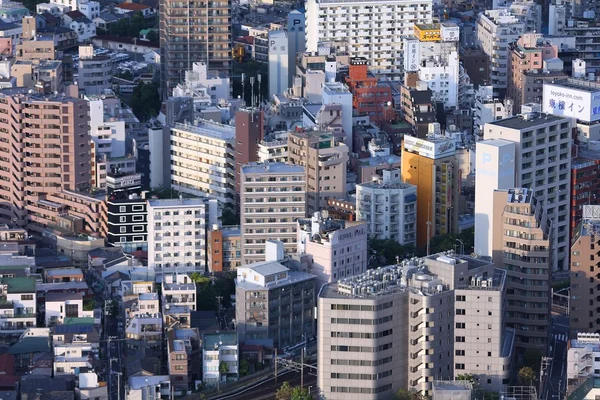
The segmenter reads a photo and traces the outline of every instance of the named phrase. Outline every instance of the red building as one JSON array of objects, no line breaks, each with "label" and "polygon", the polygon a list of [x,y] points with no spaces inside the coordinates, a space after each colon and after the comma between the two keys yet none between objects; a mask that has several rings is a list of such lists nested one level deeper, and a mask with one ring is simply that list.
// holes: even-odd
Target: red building
[{"label": "red building", "polygon": [[599,187],[600,183],[600,153],[583,152],[578,157],[572,160],[571,167],[571,195],[570,230],[571,238],[577,225],[582,220],[583,205],[598,205],[600,200],[600,191]]},{"label": "red building", "polygon": [[392,99],[391,88],[387,85],[378,84],[376,77],[368,72],[368,63],[367,59],[360,57],[355,57],[350,60],[349,71],[346,81],[350,91],[353,95],[353,108],[355,116],[368,116],[372,122],[378,123],[393,120],[395,115],[392,103]]}]

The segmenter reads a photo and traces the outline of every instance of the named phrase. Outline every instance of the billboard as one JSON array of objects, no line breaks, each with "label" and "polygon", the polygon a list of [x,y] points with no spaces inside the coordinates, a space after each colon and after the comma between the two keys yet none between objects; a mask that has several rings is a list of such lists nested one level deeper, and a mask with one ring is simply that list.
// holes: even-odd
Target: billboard
[{"label": "billboard", "polygon": [[440,41],[440,30],[439,25],[429,24],[431,25],[414,25],[414,35],[422,42],[436,41]]},{"label": "billboard", "polygon": [[552,84],[548,83],[543,85],[543,102],[542,111],[545,113],[560,116],[575,118],[584,122],[594,122],[600,120],[600,90],[594,91],[590,91],[582,89],[566,87],[559,84]]},{"label": "billboard", "polygon": [[413,38],[406,38],[404,48],[404,70],[407,72],[414,72],[419,70],[420,54],[420,43],[417,39]]},{"label": "billboard", "polygon": [[438,139],[434,141],[431,141],[410,136],[404,136],[404,149],[432,159],[436,159],[453,155],[455,154],[455,142],[451,140]]},{"label": "billboard", "polygon": [[442,41],[449,42],[454,42],[459,41],[459,33],[460,33],[458,25],[450,23],[442,23],[441,26],[441,30],[440,32]]}]

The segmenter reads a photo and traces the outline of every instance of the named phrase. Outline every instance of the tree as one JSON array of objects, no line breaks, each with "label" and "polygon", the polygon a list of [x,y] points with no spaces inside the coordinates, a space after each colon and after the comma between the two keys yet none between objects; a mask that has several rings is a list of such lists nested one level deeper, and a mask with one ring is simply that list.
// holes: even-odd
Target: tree
[{"label": "tree", "polygon": [[154,30],[150,30],[146,36],[146,40],[147,38],[149,42],[154,43],[158,43],[159,41],[159,37],[158,33]]},{"label": "tree", "polygon": [[312,397],[307,389],[298,386],[293,388],[291,400],[312,400]]},{"label": "tree", "polygon": [[477,379],[475,375],[466,373],[468,374],[461,374],[457,375],[456,380],[468,381],[474,386],[476,385]]},{"label": "tree", "polygon": [[535,372],[532,368],[528,366],[524,366],[519,370],[518,375],[518,379],[521,385],[533,385],[537,378],[537,376]]},{"label": "tree", "polygon": [[413,255],[415,251],[414,247],[410,246],[405,246],[400,244],[394,240],[388,239],[383,240],[379,239],[370,239],[368,243],[369,250],[377,257],[371,257],[370,266],[377,267],[379,263],[383,262],[387,265],[394,264],[396,263],[396,257],[399,257],[400,261],[404,260],[404,259]]},{"label": "tree", "polygon": [[210,279],[197,272],[193,272],[189,277],[195,283],[199,285],[205,285],[209,283],[210,281]]},{"label": "tree", "polygon": [[248,360],[244,359],[243,358],[240,362],[239,367],[239,372],[241,376],[244,376],[248,374],[249,370],[249,364]]},{"label": "tree", "polygon": [[152,117],[158,115],[161,105],[160,97],[157,84],[151,83],[146,83],[140,82],[134,89],[131,100],[131,108],[134,113],[142,122]]},{"label": "tree", "polygon": [[454,234],[440,235],[432,237],[430,241],[430,254],[433,254],[449,250],[455,250],[459,252],[463,249],[459,241],[460,240],[464,245],[464,251],[466,254],[470,254],[474,246],[474,229],[472,228],[460,232],[459,234]]},{"label": "tree", "polygon": [[240,225],[240,218],[235,212],[232,208],[232,207],[228,205],[229,206],[225,206],[222,212],[221,219],[222,225],[225,226]]},{"label": "tree", "polygon": [[276,395],[276,400],[291,400],[293,392],[292,388],[289,383],[287,381],[282,384],[282,386],[277,390]]},{"label": "tree", "polygon": [[413,389],[408,390],[406,389],[400,389],[395,395],[395,400],[425,400],[426,398],[425,396]]},{"label": "tree", "polygon": [[541,367],[541,362],[542,356],[541,352],[537,349],[530,348],[525,351],[524,356],[524,366],[525,366],[529,367],[535,371],[539,371]]},{"label": "tree", "polygon": [[219,365],[219,373],[222,375],[227,375],[229,372],[229,365],[225,362],[221,361]]}]

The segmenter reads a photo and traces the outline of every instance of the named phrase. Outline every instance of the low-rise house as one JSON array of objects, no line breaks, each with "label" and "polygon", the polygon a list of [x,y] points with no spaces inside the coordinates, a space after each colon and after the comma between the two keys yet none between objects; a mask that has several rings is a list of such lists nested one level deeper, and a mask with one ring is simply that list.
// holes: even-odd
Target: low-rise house
[{"label": "low-rise house", "polygon": [[78,400],[92,400],[109,398],[108,393],[108,386],[105,384],[101,385],[97,374],[89,372],[90,373],[80,373],[78,376],[78,385],[75,389],[75,394]]},{"label": "low-rise house", "polygon": [[34,278],[30,277],[11,277],[0,279],[0,334],[5,335],[18,335],[24,332],[25,330],[36,326],[36,282]]},{"label": "low-rise house", "polygon": [[81,269],[77,268],[65,268],[67,269],[59,268],[54,269],[48,269],[44,272],[46,283],[55,283],[78,282],[84,282],[84,275]]},{"label": "low-rise house", "polygon": [[200,348],[200,337],[196,329],[177,329],[172,329],[167,332],[167,343],[168,363],[169,373],[173,390],[177,394],[186,394],[190,388],[189,385],[196,380],[199,380],[198,372],[197,368],[192,367],[199,364]]},{"label": "low-rise house", "polygon": [[75,292],[69,293],[47,293],[45,300],[45,321],[47,328],[58,323],[63,323],[65,318],[74,317],[80,318],[83,317],[94,317],[94,306],[93,301],[85,299],[81,293]]},{"label": "low-rise house", "polygon": [[[202,380],[204,384],[212,386],[216,385],[220,382],[225,382],[229,380],[237,380],[239,376],[239,345],[237,335],[234,331],[230,333],[224,333],[204,334],[202,342],[203,346],[202,363],[202,369],[203,373]],[[221,368],[222,365],[227,367]]]},{"label": "low-rise house", "polygon": [[127,399],[144,400],[151,400],[170,397],[171,395],[171,386],[170,377],[167,375],[158,375],[154,376],[131,376],[129,379],[129,383],[127,386]]},{"label": "low-rise house", "polygon": [[76,343],[64,344],[54,344],[54,357],[53,370],[54,376],[70,374],[78,375],[81,372],[91,370],[93,361],[91,344],[86,342],[74,342]]},{"label": "low-rise house", "polygon": [[96,35],[96,27],[95,23],[91,20],[79,10],[76,10],[65,13],[62,17],[63,25],[71,29],[77,33],[78,39],[80,43],[89,41],[92,37]]},{"label": "low-rise house", "polygon": [[42,332],[37,332],[33,335],[27,335],[27,331],[8,351],[8,354],[15,356],[15,366],[17,371],[31,371],[31,367],[35,365],[36,361],[41,359],[45,360],[48,355],[49,357],[49,362],[46,367],[52,370],[52,352],[50,342],[49,331],[40,331]]},{"label": "low-rise house", "polygon": [[147,5],[142,4],[138,3],[128,2],[124,2],[114,7],[114,10],[116,13],[123,14],[139,12],[146,18],[150,18],[155,16],[157,14],[157,10]]}]

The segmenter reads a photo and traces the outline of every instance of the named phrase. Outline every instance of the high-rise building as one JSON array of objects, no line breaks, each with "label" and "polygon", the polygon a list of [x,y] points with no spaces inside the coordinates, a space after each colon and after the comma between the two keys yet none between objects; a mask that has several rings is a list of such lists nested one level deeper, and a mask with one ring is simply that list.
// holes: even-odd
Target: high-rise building
[{"label": "high-rise building", "polygon": [[192,63],[199,61],[206,61],[209,69],[229,73],[231,68],[231,45],[232,41],[231,30],[231,0],[202,0],[192,3],[183,4],[177,0],[161,0],[159,5],[160,15],[159,19],[161,58],[161,89],[163,96],[170,95],[173,87],[179,82],[183,80],[182,71],[192,70]]},{"label": "high-rise building", "polygon": [[280,349],[297,344],[310,339],[315,335],[314,321],[315,295],[315,276],[304,272],[292,271],[280,263],[281,260],[270,260],[242,266],[237,268],[236,289],[236,325],[240,343],[264,343],[272,340],[272,347]]},{"label": "high-rise building", "polygon": [[291,72],[289,63],[290,61],[288,41],[288,33],[282,30],[272,30],[268,32],[269,48],[269,54],[268,58],[269,62],[269,97],[271,98],[275,95],[284,94],[291,85]]},{"label": "high-rise building", "polygon": [[309,215],[326,207],[328,198],[346,198],[346,174],[349,157],[348,146],[339,142],[332,132],[314,131],[307,131],[289,132],[288,137],[288,155],[290,163],[304,167],[306,190],[306,210]]},{"label": "high-rise building", "polygon": [[404,182],[416,186],[419,205],[417,209],[416,244],[418,248],[425,248],[431,237],[456,232],[458,224],[458,191],[460,175],[458,171],[458,160],[456,156],[455,141],[445,137],[431,137],[427,140],[405,135],[402,150],[401,158],[402,162],[401,173]]},{"label": "high-rise building", "polygon": [[306,5],[306,51],[317,53],[320,43],[328,42],[339,48],[343,48],[351,57],[363,57],[369,60],[371,70],[374,74],[391,76],[399,79],[402,72],[402,63],[403,37],[413,34],[414,24],[426,24],[432,22],[432,0],[411,1],[407,0],[385,0],[381,2],[369,1],[358,3],[351,0],[309,0]]},{"label": "high-rise building", "polygon": [[571,281],[570,302],[570,338],[576,338],[578,334],[587,332],[600,333],[600,321],[598,321],[596,307],[597,297],[600,293],[598,286],[600,282],[598,275],[598,263],[596,259],[598,251],[600,232],[600,205],[584,205],[582,222],[574,233],[571,248],[571,258],[570,277]]},{"label": "high-rise building", "polygon": [[459,27],[455,24],[446,22],[439,24],[415,24],[413,35],[406,38],[404,46],[405,50],[404,67],[405,71],[418,73],[419,80],[427,83],[432,92],[434,101],[443,102],[445,107],[456,107],[459,103],[459,77],[461,70],[459,59]]},{"label": "high-rise building", "polygon": [[554,233],[554,229],[541,203],[536,200],[532,189],[495,190],[493,201],[494,212],[488,217],[494,220],[493,230],[486,231],[492,238],[492,257],[495,264],[506,271],[507,302],[503,310],[507,326],[514,328],[516,333],[515,346],[521,350],[531,348],[538,349],[542,354],[546,354],[548,343],[551,309],[551,266],[555,251],[552,247]]},{"label": "high-rise building", "polygon": [[275,239],[283,242],[286,253],[294,253],[296,249],[296,223],[298,219],[306,217],[306,193],[305,172],[302,166],[280,163],[252,163],[242,167],[240,176],[241,182],[240,207],[242,243],[242,265],[265,260],[265,242],[270,239]]},{"label": "high-rise building", "polygon": [[[337,105],[341,107],[342,114],[341,117],[341,123],[345,137],[343,140],[351,154],[353,151],[353,95],[350,91],[347,85],[337,82],[325,82],[322,86],[321,90],[322,102],[325,105]],[[323,122],[319,121],[316,121],[317,128]]]},{"label": "high-rise building", "polygon": [[512,99],[517,110],[524,104],[531,103],[542,104],[542,87],[545,82],[552,82],[567,78],[563,71],[563,62],[559,59],[558,46],[547,40],[541,34],[531,33],[526,33],[515,42],[508,44],[509,51],[508,62],[509,60],[508,76],[507,97]]},{"label": "high-rise building", "polygon": [[318,385],[327,399],[361,400],[386,399],[400,388],[411,388],[430,396],[435,379],[449,380],[461,374],[474,374],[481,377],[479,384],[487,390],[499,390],[510,378],[514,330],[504,328],[503,311],[506,274],[488,260],[442,253],[415,260],[405,260],[401,264],[370,270],[363,274],[339,280],[335,283],[325,285],[319,292],[318,305]]},{"label": "high-rise building", "polygon": [[504,8],[502,9],[487,10],[484,12],[480,13],[477,19],[476,39],[478,46],[490,57],[490,79],[489,83],[494,87],[495,94],[502,96],[507,89],[509,68],[508,61],[509,54],[508,43],[515,41],[525,32],[525,25],[514,15]]},{"label": "high-rise building", "polygon": [[577,226],[581,222],[583,214],[583,207],[586,205],[595,204],[600,198],[600,152],[587,149],[586,150],[578,149],[578,157],[571,160],[571,190],[572,194],[570,208],[570,232],[569,237],[573,237]]},{"label": "high-rise building", "polygon": [[298,237],[297,242],[298,254],[307,254],[311,256],[310,271],[316,276],[318,289],[322,284],[334,282],[342,278],[364,273],[368,266],[367,241],[368,236],[366,223],[362,221],[354,222],[331,219],[326,211],[315,213],[311,219],[299,219],[297,230]]},{"label": "high-rise building", "polygon": [[[569,233],[569,211],[570,203],[572,127],[571,119],[544,114],[530,113],[494,122],[484,126],[484,139],[498,139],[515,142],[515,174],[514,187],[532,190],[536,200],[541,203],[556,229],[556,234],[553,238],[552,248],[557,252],[557,256],[552,259],[554,269],[568,269]],[[499,187],[496,189],[511,189],[507,187]]]},{"label": "high-rise building", "polygon": [[289,64],[291,78],[295,75],[298,55],[304,53],[306,48],[306,39],[305,35],[306,27],[305,15],[297,10],[292,10],[288,15],[286,32],[287,31],[289,43],[288,47],[289,49]]},{"label": "high-rise building", "polygon": [[201,199],[197,198],[189,199],[179,198],[181,199],[156,199],[148,200],[147,212],[148,218],[148,265],[156,268],[157,272],[165,274],[170,273],[180,273],[205,270],[207,255],[207,229],[214,224],[218,223],[219,211],[217,200],[205,198]]},{"label": "high-rise building", "polygon": [[241,108],[236,111],[235,118],[235,190],[239,197],[241,185],[240,172],[243,165],[258,161],[259,144],[264,139],[264,116],[262,111],[257,108]]},{"label": "high-rise building", "polygon": [[176,123],[171,129],[170,135],[171,171],[171,186],[173,190],[191,196],[200,197],[209,195],[215,198],[224,205],[235,206],[235,127],[205,120],[199,120],[193,125]]},{"label": "high-rise building", "polygon": [[383,175],[378,181],[363,183],[356,186],[356,204],[357,220],[366,222],[369,236],[380,240],[391,239],[403,245],[416,245],[417,207],[417,187],[408,183],[403,183],[399,169],[381,171]]}]

